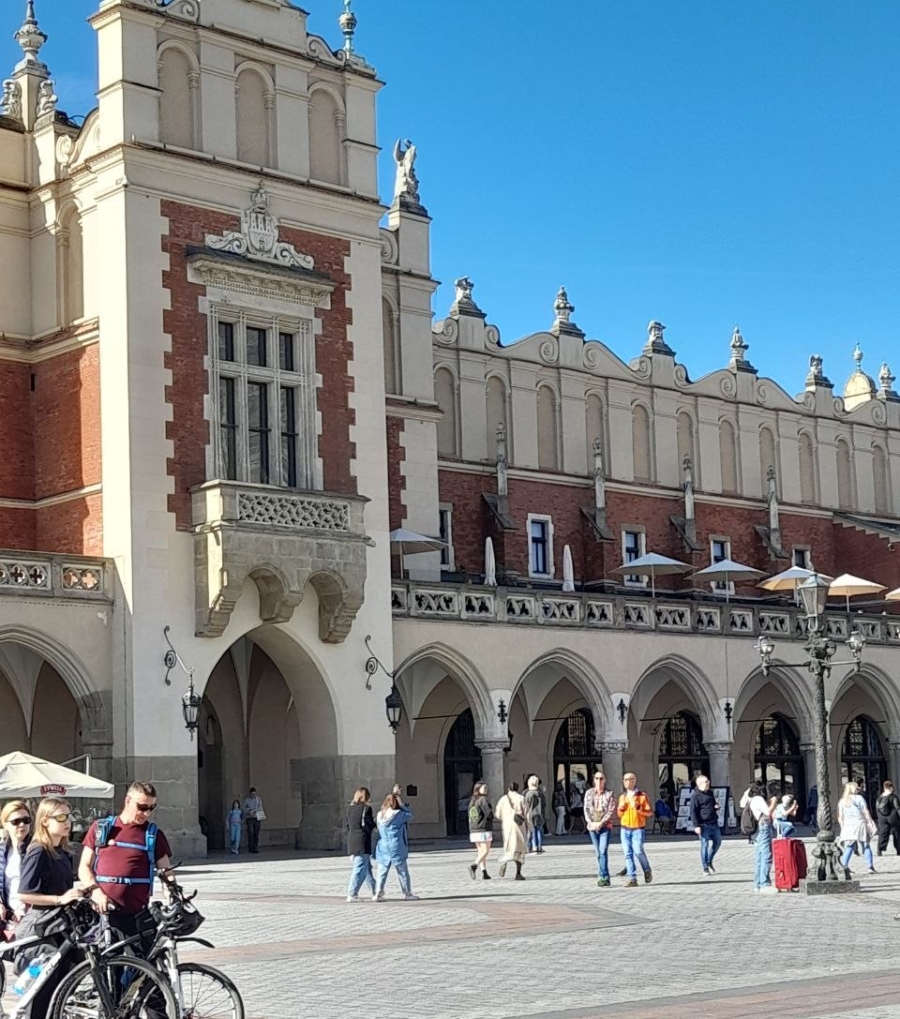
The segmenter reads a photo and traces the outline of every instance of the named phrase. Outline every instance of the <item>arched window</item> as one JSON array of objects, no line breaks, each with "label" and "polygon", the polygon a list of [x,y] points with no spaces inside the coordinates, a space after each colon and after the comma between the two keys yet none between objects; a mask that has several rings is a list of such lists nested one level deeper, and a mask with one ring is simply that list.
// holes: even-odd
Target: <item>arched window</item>
[{"label": "arched window", "polygon": [[890,491],[887,456],[882,446],[876,445],[873,449],[873,474],[875,511],[879,513],[890,513]]},{"label": "arched window", "polygon": [[585,406],[585,418],[587,461],[587,473],[593,476],[594,468],[594,442],[599,438],[602,444],[604,433],[604,414],[602,400],[597,394],[590,394],[586,397]]},{"label": "arched window", "polygon": [[309,105],[310,175],[312,179],[324,182],[342,184],[342,141],[344,118],[342,110],[332,95],[324,88],[313,89]]},{"label": "arched window", "polygon": [[73,208],[63,217],[59,241],[59,252],[62,277],[62,312],[63,324],[69,324],[84,316],[84,275],[83,234],[80,214]]},{"label": "arched window", "polygon": [[762,722],[756,734],[754,746],[754,781],[768,789],[768,795],[793,795],[801,805],[806,803],[806,792],[804,759],[799,747],[797,736],[790,722],[783,715],[775,714]]},{"label": "arched window", "polygon": [[507,444],[509,439],[507,416],[507,400],[506,387],[502,379],[497,376],[491,376],[488,380],[486,388],[486,459],[492,463],[496,461],[497,445],[497,431],[500,424],[507,430]]},{"label": "arched window", "polygon": [[842,745],[841,756],[842,783],[855,780],[869,805],[870,811],[874,814],[876,800],[881,791],[883,783],[887,777],[887,762],[881,737],[874,723],[866,715],[859,715],[852,720],[847,728]]},{"label": "arched window", "polygon": [[734,426],[727,420],[722,420],[719,425],[720,464],[721,469],[722,491],[726,493],[738,493],[738,466],[735,431]]},{"label": "arched window", "polygon": [[685,457],[690,457],[696,477],[697,464],[694,449],[694,424],[691,415],[683,410],[677,414],[676,421],[678,464],[678,471],[682,470]]},{"label": "arched window", "polygon": [[159,56],[159,86],[160,90],[159,105],[160,139],[164,143],[190,149],[195,148],[194,101],[192,83],[192,66],[187,54],[175,46],[168,46]]},{"label": "arched window", "polygon": [[813,439],[808,432],[802,432],[799,437],[799,465],[801,498],[802,504],[811,505],[816,505],[815,465]]},{"label": "arched window", "polygon": [[273,96],[268,91],[266,82],[260,73],[250,67],[240,72],[236,81],[236,104],[237,158],[241,161],[262,167],[271,165],[270,124],[270,113]]},{"label": "arched window", "polygon": [[400,382],[398,338],[396,334],[394,310],[386,298],[382,300],[382,308],[384,359],[384,372],[385,390],[387,394],[397,394],[401,393]]},{"label": "arched window", "polygon": [[702,738],[702,728],[696,716],[687,711],[681,711],[665,721],[660,734],[658,761],[658,786],[666,800],[674,810],[677,803],[678,788],[688,785],[698,773],[709,775],[709,757]]},{"label": "arched window", "polygon": [[842,438],[837,440],[836,448],[838,495],[838,504],[840,509],[852,509],[854,505],[853,490],[852,463],[850,447],[848,442]]},{"label": "arched window", "polygon": [[[468,805],[474,783],[482,774],[481,753],[475,742],[475,726],[472,711],[467,708],[458,715],[447,736],[444,749],[445,798],[445,813],[448,835],[462,834],[468,831],[467,822]],[[499,795],[497,790],[490,790],[492,798]]]},{"label": "arched window", "polygon": [[633,443],[634,477],[636,480],[649,481],[653,479],[651,438],[649,413],[642,404],[634,404],[632,411]]},{"label": "arched window", "polygon": [[439,455],[454,457],[458,456],[456,413],[456,390],[454,377],[447,368],[438,368],[435,372],[435,399],[442,412],[442,416],[437,426],[437,445]]},{"label": "arched window", "polygon": [[768,472],[770,468],[774,468],[776,472],[776,486],[778,486],[779,468],[777,457],[776,442],[774,434],[768,427],[761,427],[759,438],[760,460],[760,474],[763,497],[768,494]]},{"label": "arched window", "polygon": [[593,772],[601,766],[601,756],[596,750],[594,744],[594,724],[591,712],[586,708],[579,708],[568,715],[560,727],[554,745],[554,773],[556,783],[562,782],[565,786],[568,798],[571,788],[577,786],[581,792],[591,785]]},{"label": "arched window", "polygon": [[540,385],[537,392],[538,465],[540,469],[553,470],[559,469],[559,458],[556,396],[552,388],[546,385]]}]

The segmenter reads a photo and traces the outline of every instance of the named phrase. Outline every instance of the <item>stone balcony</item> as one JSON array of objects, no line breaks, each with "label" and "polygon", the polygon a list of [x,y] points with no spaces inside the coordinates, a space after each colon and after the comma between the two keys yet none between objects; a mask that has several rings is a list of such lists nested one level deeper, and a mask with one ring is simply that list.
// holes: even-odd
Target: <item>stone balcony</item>
[{"label": "stone balcony", "polygon": [[[731,603],[672,599],[668,596],[655,602],[648,595],[568,593],[549,590],[393,581],[392,588],[392,611],[395,617],[499,623],[521,626],[543,626],[606,630],[658,631],[671,633],[757,637],[762,634],[781,639],[805,639],[806,619],[798,608],[765,604]],[[853,614],[853,626],[859,629],[870,643],[900,645],[900,616],[864,616]],[[850,628],[847,613],[834,611],[826,616],[827,635],[836,642],[848,639]]]},{"label": "stone balcony", "polygon": [[308,582],[312,584],[319,598],[320,637],[324,642],[343,642],[363,601],[367,568],[366,547],[373,542],[365,533],[364,510],[367,498],[312,491],[298,491],[220,480],[208,482],[192,491],[197,636],[212,637],[222,635],[247,579],[253,579],[259,591],[261,622],[287,622],[303,597]]},{"label": "stone balcony", "polygon": [[94,601],[111,602],[114,597],[113,573],[114,567],[111,559],[6,550],[0,550],[0,596],[63,599],[74,601]]}]

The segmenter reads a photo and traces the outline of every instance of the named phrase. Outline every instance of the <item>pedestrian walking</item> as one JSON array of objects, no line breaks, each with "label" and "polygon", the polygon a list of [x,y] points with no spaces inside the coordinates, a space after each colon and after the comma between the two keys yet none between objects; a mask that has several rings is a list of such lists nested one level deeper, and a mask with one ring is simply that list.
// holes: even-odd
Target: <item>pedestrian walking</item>
[{"label": "pedestrian walking", "polygon": [[408,806],[403,803],[400,786],[395,784],[393,792],[386,797],[376,818],[376,822],[379,838],[375,853],[378,869],[373,901],[382,901],[384,897],[384,889],[391,866],[395,868],[404,898],[408,900],[415,900],[419,897],[412,893],[408,864],[409,847],[408,838],[408,827],[413,815]]},{"label": "pedestrian walking", "polygon": [[255,787],[251,787],[243,803],[244,820],[247,828],[248,850],[250,854],[259,854],[259,839],[261,823],[266,820],[266,815],[262,800]]},{"label": "pedestrian walking", "polygon": [[840,827],[838,841],[844,846],[841,862],[847,880],[851,880],[850,861],[857,846],[864,857],[869,874],[875,874],[873,855],[870,843],[872,838],[877,832],[877,827],[870,814],[865,800],[859,793],[857,784],[853,781],[846,783],[841,799],[838,804],[838,820]]},{"label": "pedestrian walking", "polygon": [[358,787],[355,792],[347,814],[348,840],[348,852],[351,857],[352,865],[347,894],[347,903],[356,902],[363,884],[367,883],[373,898],[376,894],[376,884],[372,869],[372,833],[376,827],[375,817],[370,804],[371,796],[369,789],[365,787]]},{"label": "pedestrian walking", "polygon": [[0,847],[0,939],[5,934],[11,939],[19,922],[23,918],[26,908],[19,896],[19,888],[22,862],[31,840],[31,811],[26,801],[19,799],[7,802],[0,813],[4,837]]},{"label": "pedestrian walking", "polygon": [[876,821],[878,828],[877,852],[880,857],[887,848],[889,839],[893,841],[895,851],[900,855],[900,801],[894,791],[893,783],[889,780],[884,782],[882,792],[876,802]]},{"label": "pedestrian walking", "polygon": [[608,863],[608,849],[617,807],[615,795],[606,789],[605,775],[600,771],[594,774],[592,788],[585,793],[583,810],[586,827],[596,855],[598,874],[597,884],[601,887],[610,887],[610,879]]},{"label": "pedestrian walking", "polygon": [[741,829],[744,834],[755,837],[755,863],[754,886],[755,891],[775,895],[776,889],[772,884],[770,874],[773,854],[772,845],[774,828],[772,819],[777,801],[775,797],[767,801],[762,787],[754,783],[744,793],[739,804],[742,810]]},{"label": "pedestrian walking", "polygon": [[468,820],[470,841],[476,848],[476,861],[468,867],[471,879],[476,881],[479,869],[483,880],[491,879],[487,870],[487,862],[493,839],[493,826],[494,814],[488,799],[488,785],[480,781],[475,783],[468,807]]},{"label": "pedestrian walking", "polygon": [[637,788],[636,776],[632,773],[626,773],[623,777],[624,792],[618,799],[617,812],[620,822],[621,843],[625,857],[627,879],[625,883],[627,887],[637,887],[637,879],[635,862],[636,858],[643,871],[645,883],[649,884],[652,880],[652,870],[644,849],[645,826],[647,818],[653,816],[653,809],[647,796]]},{"label": "pedestrian walking", "polygon": [[706,877],[715,873],[714,858],[721,845],[722,837],[718,819],[718,807],[715,796],[710,787],[710,779],[703,775],[698,775],[689,802],[692,825],[700,840],[700,852],[702,872]]},{"label": "pedestrian walking", "polygon": [[567,819],[568,811],[567,800],[564,783],[560,781],[557,784],[553,795],[552,804],[556,818],[556,827],[555,832],[556,836],[563,836],[567,834]]},{"label": "pedestrian walking", "polygon": [[227,814],[226,821],[229,834],[230,852],[235,855],[239,854],[242,830],[243,812],[240,800],[234,799],[231,808]]},{"label": "pedestrian walking", "polygon": [[576,781],[571,788],[569,800],[570,822],[570,833],[580,832],[584,831],[584,817],[583,813],[584,793]]},{"label": "pedestrian walking", "polygon": [[543,853],[543,828],[546,809],[546,799],[540,788],[540,782],[537,776],[533,775],[528,780],[528,787],[524,795],[526,814],[526,819],[528,823],[528,852]]},{"label": "pedestrian walking", "polygon": [[506,793],[496,804],[494,814],[501,823],[503,838],[503,852],[499,861],[499,873],[501,878],[505,876],[508,864],[515,863],[516,869],[515,880],[525,880],[522,871],[526,850],[526,829],[527,825],[524,799],[518,791],[518,783],[511,782]]}]

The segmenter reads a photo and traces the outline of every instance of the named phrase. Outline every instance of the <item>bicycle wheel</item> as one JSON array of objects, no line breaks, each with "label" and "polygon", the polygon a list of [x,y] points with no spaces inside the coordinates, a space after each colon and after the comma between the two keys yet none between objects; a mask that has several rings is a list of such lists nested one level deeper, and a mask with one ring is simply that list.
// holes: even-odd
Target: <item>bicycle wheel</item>
[{"label": "bicycle wheel", "polygon": [[[89,962],[82,963],[63,978],[51,1002],[49,1019],[179,1019],[179,1010],[172,990],[162,974],[151,964],[131,956],[105,957],[95,975]],[[97,985],[98,980],[103,984],[104,994]]]},{"label": "bicycle wheel", "polygon": [[177,966],[182,997],[183,1010],[181,1019],[244,1019],[245,1015],[244,1005],[240,994],[231,979],[214,967],[196,963],[182,963]]}]

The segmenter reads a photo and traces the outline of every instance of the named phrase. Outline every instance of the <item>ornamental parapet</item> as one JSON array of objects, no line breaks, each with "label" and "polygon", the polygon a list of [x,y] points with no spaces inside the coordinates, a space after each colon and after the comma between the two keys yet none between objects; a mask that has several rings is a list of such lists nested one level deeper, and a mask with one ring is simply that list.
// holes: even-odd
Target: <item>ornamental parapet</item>
[{"label": "ornamental parapet", "polygon": [[262,622],[287,622],[302,599],[308,582],[318,594],[320,639],[330,643],[343,642],[364,599],[367,564],[366,549],[373,541],[365,534],[364,513],[366,498],[313,491],[295,491],[217,479],[192,490],[192,511],[194,532],[196,636],[213,637],[223,634],[247,578],[253,579],[260,593],[260,617]]},{"label": "ornamental parapet", "polygon": [[[479,585],[396,581],[392,585],[392,613],[399,617],[454,620],[585,629],[627,630],[756,637],[763,635],[789,640],[806,640],[806,619],[798,608],[767,605],[723,604],[686,600],[659,600],[628,594],[563,593],[544,589],[485,587]],[[854,615],[852,625],[863,633],[868,643],[900,645],[900,617],[871,617]],[[846,640],[851,630],[846,613],[836,612],[826,615],[826,636],[838,642]]]},{"label": "ornamental parapet", "polygon": [[18,551],[0,550],[0,596],[65,599],[75,601],[113,601],[113,559],[39,553],[25,553]]}]

